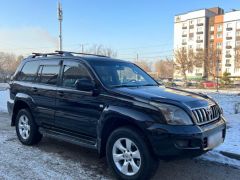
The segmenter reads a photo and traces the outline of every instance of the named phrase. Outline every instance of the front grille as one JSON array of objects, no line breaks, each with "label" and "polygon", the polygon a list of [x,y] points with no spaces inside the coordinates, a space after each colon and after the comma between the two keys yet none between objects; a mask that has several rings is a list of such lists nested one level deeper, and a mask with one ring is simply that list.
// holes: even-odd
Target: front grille
[{"label": "front grille", "polygon": [[218,119],[219,119],[220,115],[220,111],[218,106],[217,105],[213,105],[213,106],[202,108],[200,108],[192,110],[193,113],[195,117],[197,124],[201,125],[202,124],[208,123],[212,121],[214,121]]}]

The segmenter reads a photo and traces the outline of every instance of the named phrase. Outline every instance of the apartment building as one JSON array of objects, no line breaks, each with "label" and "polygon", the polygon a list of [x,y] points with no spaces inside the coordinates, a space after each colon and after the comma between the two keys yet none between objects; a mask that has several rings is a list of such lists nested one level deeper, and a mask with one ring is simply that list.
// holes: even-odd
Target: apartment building
[{"label": "apartment building", "polygon": [[[224,14],[224,9],[218,8],[203,9],[189,12],[181,14],[175,16],[174,25],[174,50],[181,48],[186,48],[187,51],[192,50],[196,53],[200,50],[206,50],[207,56],[207,62],[203,63],[202,65],[197,67],[195,66],[192,70],[187,72],[187,77],[190,79],[201,79],[204,77],[213,78],[217,76],[221,76],[225,72],[229,72],[231,76],[236,78],[240,77],[240,58],[238,54],[240,54],[240,11],[236,11],[229,12]],[[176,78],[182,78],[182,74],[175,69],[174,76]]]}]

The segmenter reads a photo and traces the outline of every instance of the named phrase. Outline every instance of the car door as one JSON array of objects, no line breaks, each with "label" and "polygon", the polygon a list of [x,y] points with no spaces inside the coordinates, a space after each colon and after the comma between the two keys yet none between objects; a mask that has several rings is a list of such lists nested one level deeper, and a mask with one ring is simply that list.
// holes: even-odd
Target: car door
[{"label": "car door", "polygon": [[46,60],[42,60],[38,71],[36,83],[33,84],[32,88],[33,98],[35,102],[36,106],[36,117],[39,123],[43,126],[47,126],[52,127],[54,124],[54,120],[56,97],[57,84],[59,79],[60,65],[60,60],[58,59],[52,60],[48,59]]},{"label": "car door", "polygon": [[66,131],[80,135],[85,135],[89,137],[96,138],[97,134],[96,130],[97,126],[97,123],[103,109],[102,109],[100,96],[93,96],[92,91],[82,91],[76,89],[76,82],[78,79],[87,78],[94,80],[92,75],[90,75],[89,70],[85,66],[85,65],[78,61],[70,60],[64,60],[62,69],[61,86],[57,88],[56,105],[55,123],[56,127]]}]

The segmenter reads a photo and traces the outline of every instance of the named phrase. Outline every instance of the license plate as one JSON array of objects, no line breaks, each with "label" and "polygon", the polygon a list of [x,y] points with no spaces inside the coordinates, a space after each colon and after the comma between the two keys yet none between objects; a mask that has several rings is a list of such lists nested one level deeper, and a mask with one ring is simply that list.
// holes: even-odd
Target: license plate
[{"label": "license plate", "polygon": [[223,143],[222,131],[218,132],[209,136],[208,139],[208,148],[211,149],[217,146],[222,143]]}]

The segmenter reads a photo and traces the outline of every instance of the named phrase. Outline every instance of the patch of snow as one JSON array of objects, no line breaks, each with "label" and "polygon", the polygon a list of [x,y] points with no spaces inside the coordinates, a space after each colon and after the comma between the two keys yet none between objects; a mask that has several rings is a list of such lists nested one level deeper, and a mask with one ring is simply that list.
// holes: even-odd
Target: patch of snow
[{"label": "patch of snow", "polygon": [[0,112],[8,112],[7,107],[7,101],[8,101],[10,97],[9,98],[10,93],[9,95],[9,90],[7,89],[8,90],[3,90],[1,91],[0,89]]}]

